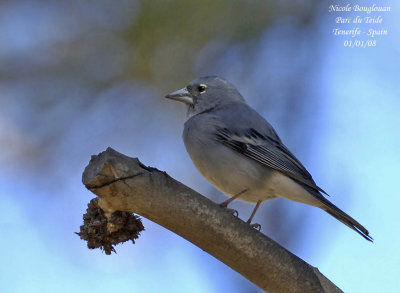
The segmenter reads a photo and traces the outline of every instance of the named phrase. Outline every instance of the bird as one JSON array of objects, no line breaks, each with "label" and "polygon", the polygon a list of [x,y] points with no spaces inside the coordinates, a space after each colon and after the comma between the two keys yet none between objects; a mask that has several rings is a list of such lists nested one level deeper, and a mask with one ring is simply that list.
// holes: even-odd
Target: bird
[{"label": "bird", "polygon": [[237,199],[256,204],[247,223],[253,227],[261,229],[260,225],[251,223],[261,203],[268,200],[280,197],[319,208],[323,210],[355,231],[371,243],[373,239],[369,234],[368,230],[353,218],[329,201],[324,195],[329,195],[316,184],[311,175],[302,164],[284,144],[273,127],[255,110],[249,106],[234,85],[219,76],[204,76],[194,79],[187,86],[164,97],[184,103],[187,107],[187,115],[182,136],[187,151],[194,164],[201,174],[215,187],[230,198],[220,204],[225,209],[232,201]]}]

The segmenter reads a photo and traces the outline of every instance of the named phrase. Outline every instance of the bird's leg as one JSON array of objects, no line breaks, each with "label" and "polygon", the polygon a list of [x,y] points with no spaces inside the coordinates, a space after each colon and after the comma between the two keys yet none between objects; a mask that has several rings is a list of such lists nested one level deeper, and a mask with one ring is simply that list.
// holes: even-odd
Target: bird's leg
[{"label": "bird's leg", "polygon": [[247,189],[244,190],[233,196],[227,200],[221,203],[220,206],[227,209],[227,211],[233,214],[234,215],[238,216],[238,212],[237,211],[233,209],[229,209],[227,208],[228,204],[232,202],[232,201],[236,199],[241,195],[247,191]]},{"label": "bird's leg", "polygon": [[227,200],[221,203],[220,202],[220,206],[226,208],[230,202],[231,203],[234,200],[238,198],[241,195],[247,191],[247,189],[244,190],[233,196]]},{"label": "bird's leg", "polygon": [[257,201],[256,205],[251,215],[247,221],[248,225],[249,223],[251,227],[256,229],[261,230],[261,225],[257,223],[255,224],[251,224],[251,222],[262,201],[260,200],[261,201]]}]

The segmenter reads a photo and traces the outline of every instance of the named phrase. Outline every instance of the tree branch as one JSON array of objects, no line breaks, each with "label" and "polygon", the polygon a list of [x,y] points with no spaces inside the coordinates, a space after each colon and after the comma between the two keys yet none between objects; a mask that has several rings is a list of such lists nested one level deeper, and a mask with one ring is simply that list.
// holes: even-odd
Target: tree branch
[{"label": "tree branch", "polygon": [[263,234],[249,227],[247,223],[232,215],[215,203],[172,178],[167,174],[154,168],[146,167],[136,158],[131,158],[121,154],[108,147],[106,151],[92,157],[89,164],[84,171],[82,180],[85,186],[99,197],[98,204],[108,216],[117,211],[121,211],[138,214],[153,221],[186,239],[218,259],[264,290],[271,292],[294,292],[298,293],[325,292],[343,292],[317,270]]}]

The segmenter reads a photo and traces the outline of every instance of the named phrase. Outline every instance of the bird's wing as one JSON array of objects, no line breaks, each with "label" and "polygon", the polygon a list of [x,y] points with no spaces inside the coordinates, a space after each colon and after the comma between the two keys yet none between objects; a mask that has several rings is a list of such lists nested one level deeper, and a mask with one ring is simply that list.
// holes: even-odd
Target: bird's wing
[{"label": "bird's wing", "polygon": [[280,172],[297,181],[317,191],[327,194],[326,192],[316,185],[310,174],[300,162],[286,147],[281,141],[276,139],[272,136],[264,135],[252,128],[237,130],[231,130],[227,128],[217,128],[217,140],[227,146],[256,161]]}]

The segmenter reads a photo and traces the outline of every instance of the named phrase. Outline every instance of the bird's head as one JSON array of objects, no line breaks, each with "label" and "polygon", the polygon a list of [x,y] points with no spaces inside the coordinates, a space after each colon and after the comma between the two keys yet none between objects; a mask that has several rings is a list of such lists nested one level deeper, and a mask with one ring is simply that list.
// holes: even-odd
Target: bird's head
[{"label": "bird's head", "polygon": [[204,77],[200,77],[190,82],[186,87],[166,95],[167,98],[185,103],[188,107],[188,115],[189,117],[205,111],[210,111],[220,105],[236,102],[244,102],[244,99],[233,85],[224,79],[216,76],[206,76]]}]

